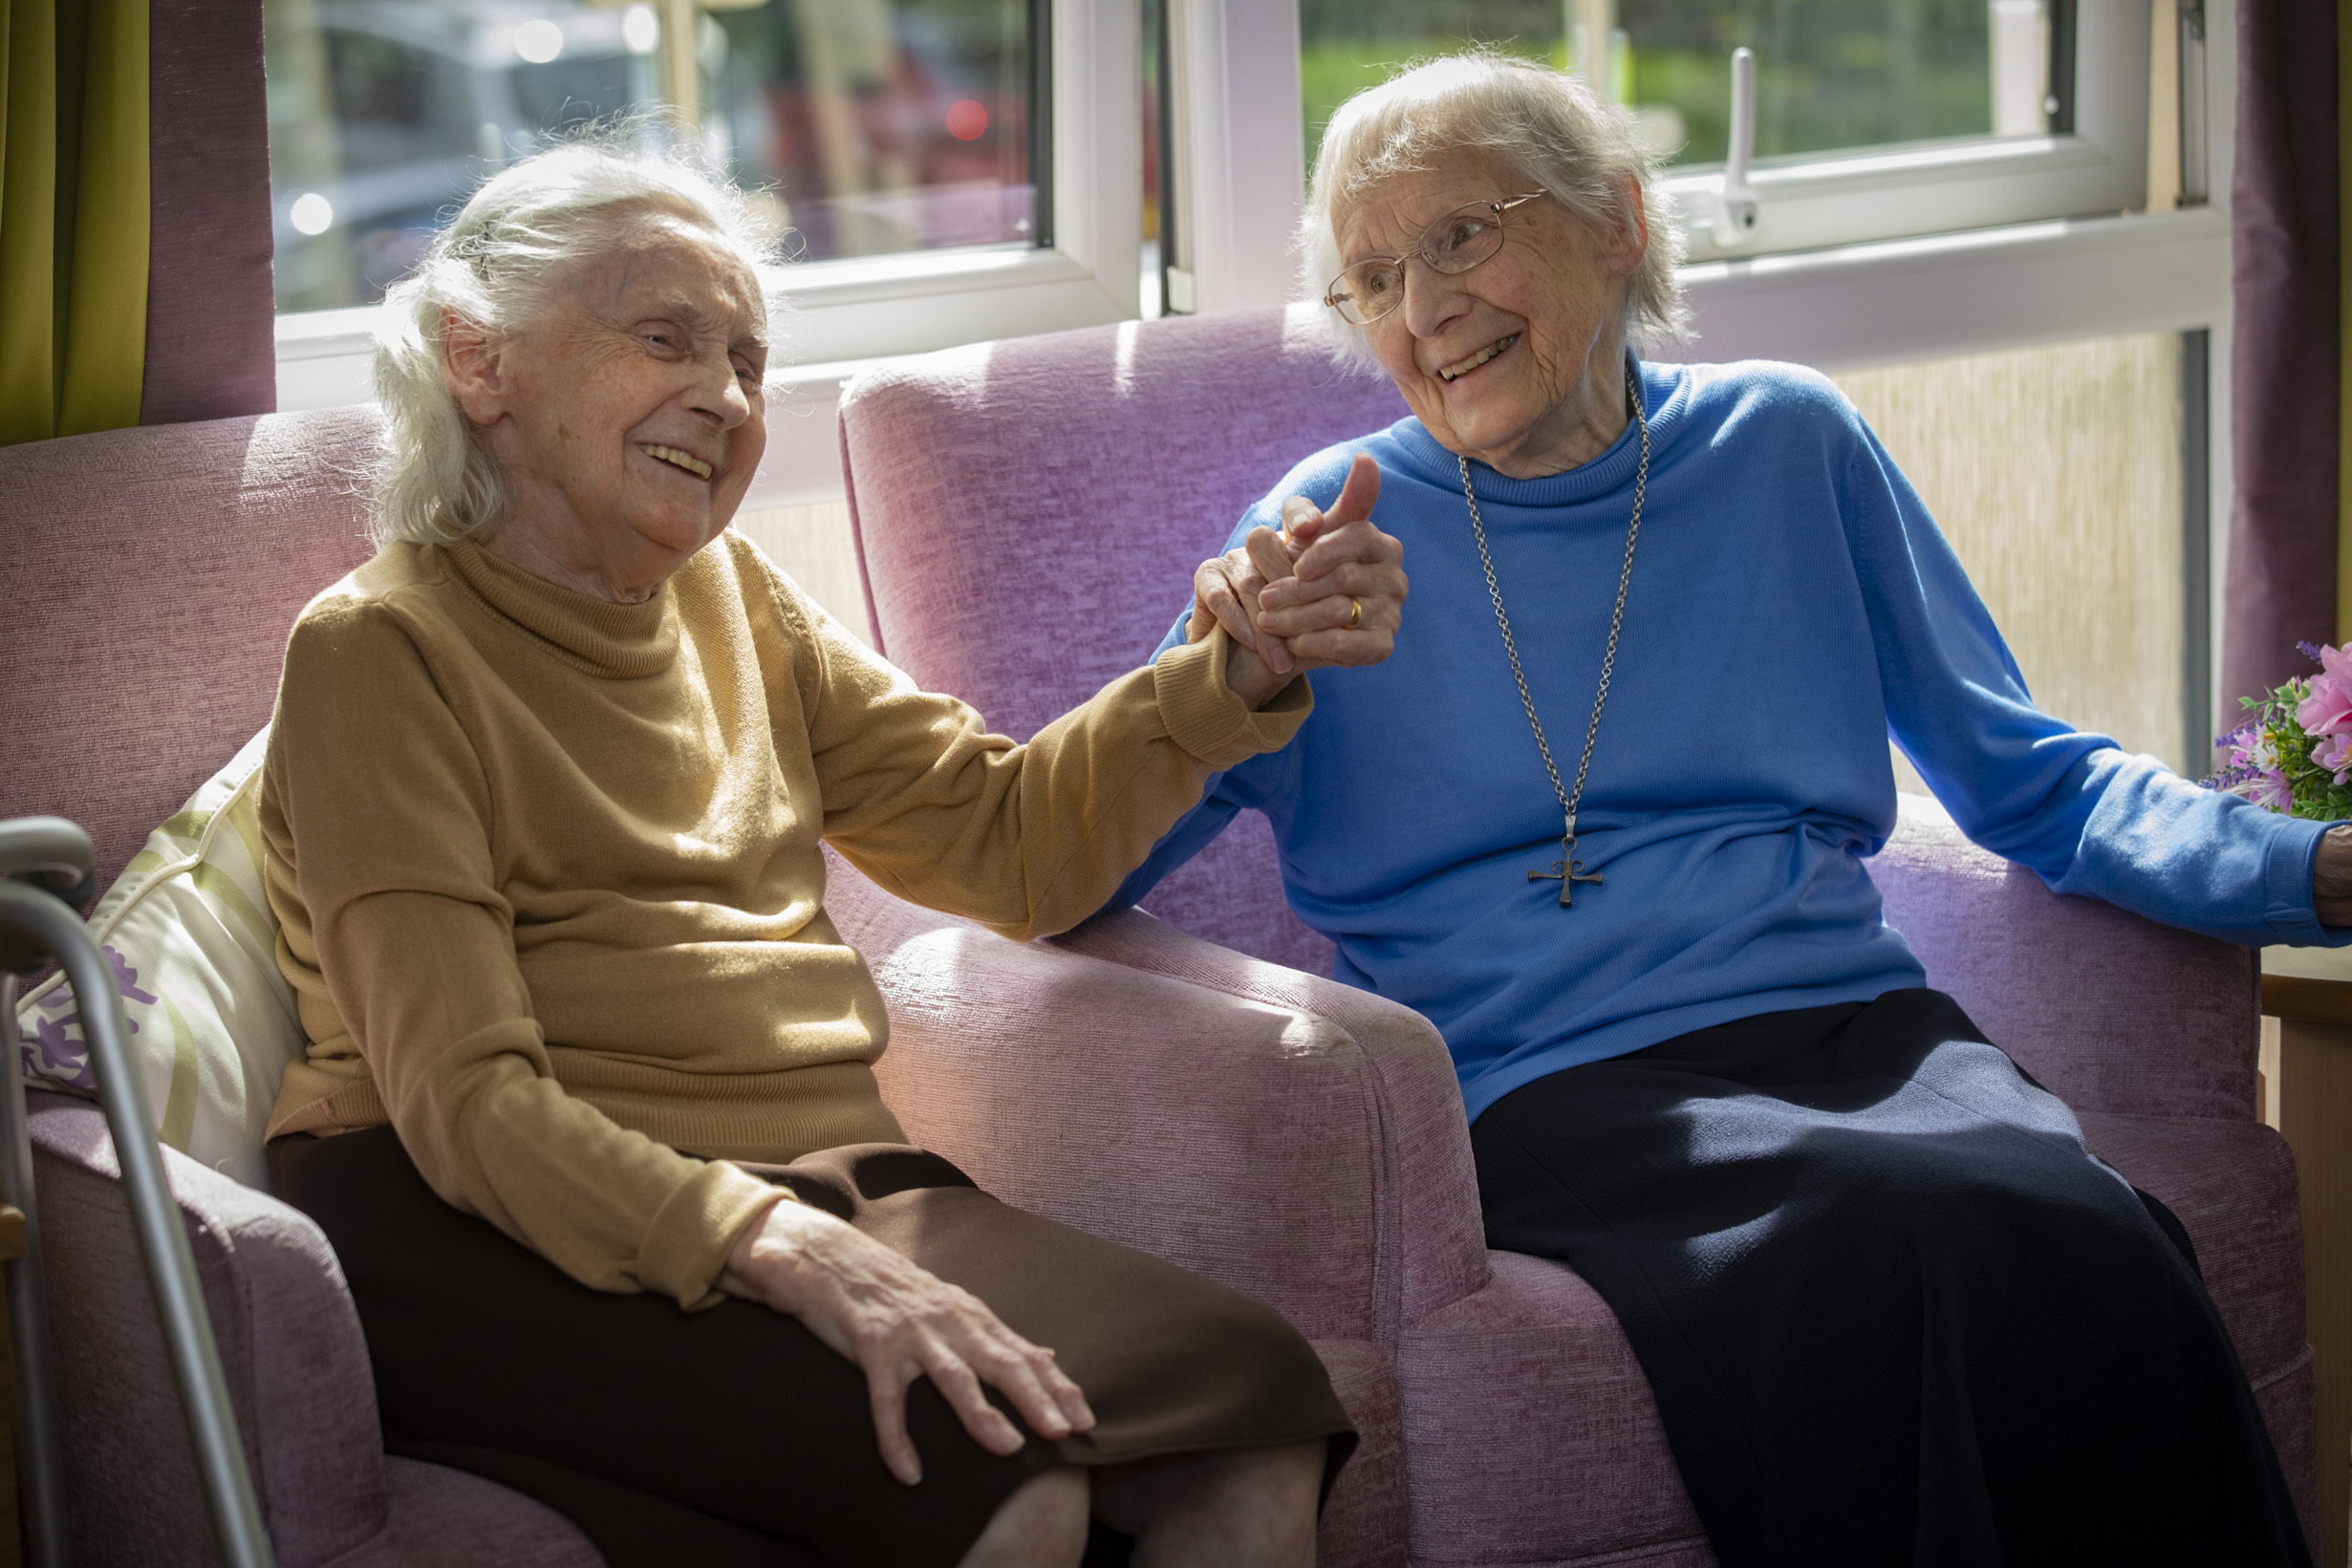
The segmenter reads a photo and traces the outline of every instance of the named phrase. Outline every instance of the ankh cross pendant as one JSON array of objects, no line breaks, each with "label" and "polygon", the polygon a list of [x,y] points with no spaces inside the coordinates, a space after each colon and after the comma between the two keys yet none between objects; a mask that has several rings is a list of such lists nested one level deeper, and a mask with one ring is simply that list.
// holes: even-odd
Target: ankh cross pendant
[{"label": "ankh cross pendant", "polygon": [[1563,838],[1563,857],[1548,870],[1529,870],[1528,880],[1557,879],[1561,881],[1560,903],[1563,909],[1572,908],[1572,890],[1576,883],[1602,885],[1604,880],[1601,874],[1585,872],[1582,862],[1574,858],[1576,836],[1571,832]]}]

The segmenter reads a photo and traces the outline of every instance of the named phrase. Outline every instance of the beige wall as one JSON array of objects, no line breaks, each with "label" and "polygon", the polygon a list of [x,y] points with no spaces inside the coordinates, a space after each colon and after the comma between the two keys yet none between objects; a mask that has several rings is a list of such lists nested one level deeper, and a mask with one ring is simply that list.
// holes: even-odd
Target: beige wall
[{"label": "beige wall", "polygon": [[847,500],[740,511],[732,526],[758,545],[799,586],[870,647],[874,640],[857,565]]},{"label": "beige wall", "polygon": [[[2180,766],[2186,763],[2181,687],[2184,634],[2179,338],[2149,334],[1941,360],[1842,375],[1836,377],[1925,500],[2003,632],[2037,701],[2044,710]],[[1897,760],[1905,789],[1921,789],[1915,774]]]}]

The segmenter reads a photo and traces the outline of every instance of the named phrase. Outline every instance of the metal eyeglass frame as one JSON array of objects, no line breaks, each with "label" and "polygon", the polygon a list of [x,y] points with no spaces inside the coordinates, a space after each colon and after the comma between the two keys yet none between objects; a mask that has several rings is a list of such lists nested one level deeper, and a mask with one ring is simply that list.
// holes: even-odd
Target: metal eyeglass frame
[{"label": "metal eyeglass frame", "polygon": [[[1349,314],[1349,301],[1339,296],[1339,290],[1349,274],[1371,263],[1388,262],[1396,265],[1401,278],[1406,262],[1416,257],[1440,275],[1459,276],[1498,255],[1507,229],[1503,215],[1527,203],[1549,194],[1541,188],[1506,200],[1463,204],[1424,227],[1412,249],[1386,256],[1366,257],[1349,265],[1329,282],[1322,302],[1357,326],[1368,326],[1392,312],[1405,297],[1402,286],[1395,290],[1392,302],[1370,314]],[[1495,248],[1461,268],[1447,269],[1432,255],[1433,237],[1465,213],[1481,210],[1493,213],[1497,237]]]}]

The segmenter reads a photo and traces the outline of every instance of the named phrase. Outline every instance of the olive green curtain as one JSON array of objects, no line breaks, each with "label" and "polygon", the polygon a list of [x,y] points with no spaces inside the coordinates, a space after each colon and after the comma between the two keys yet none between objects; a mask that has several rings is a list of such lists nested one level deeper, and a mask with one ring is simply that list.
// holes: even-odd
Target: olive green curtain
[{"label": "olive green curtain", "polygon": [[135,425],[140,419],[146,327],[149,254],[149,20],[147,0],[0,0],[0,444]]}]

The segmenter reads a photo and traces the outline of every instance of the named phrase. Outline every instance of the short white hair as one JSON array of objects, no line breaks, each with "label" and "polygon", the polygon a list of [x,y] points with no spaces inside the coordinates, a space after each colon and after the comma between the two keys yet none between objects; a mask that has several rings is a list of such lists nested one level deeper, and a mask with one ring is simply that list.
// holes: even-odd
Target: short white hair
[{"label": "short white hair", "polygon": [[[1689,313],[1676,274],[1685,247],[1672,198],[1659,184],[1656,162],[1629,114],[1604,104],[1574,75],[1481,48],[1419,63],[1345,101],[1329,121],[1318,155],[1300,228],[1301,288],[1305,298],[1318,303],[1345,265],[1336,231],[1338,214],[1390,177],[1424,170],[1447,153],[1473,148],[1499,156],[1524,188],[1541,188],[1595,232],[1648,230],[1647,249],[1629,282],[1624,325],[1630,342],[1651,349],[1690,340]],[[1337,358],[1370,369],[1374,361],[1363,331],[1320,304]],[[1640,225],[1629,184],[1641,191]]]},{"label": "short white hair", "polygon": [[378,333],[374,376],[385,421],[371,483],[370,534],[376,545],[444,543],[485,535],[505,520],[508,501],[504,476],[483,434],[464,415],[448,386],[442,360],[443,316],[449,311],[495,334],[521,329],[551,300],[571,265],[597,258],[637,244],[648,221],[680,220],[701,228],[739,257],[757,280],[762,309],[772,314],[778,243],[751,198],[682,160],[645,148],[642,125],[625,121],[601,127],[519,161],[482,183],[415,268],[388,290]]}]

